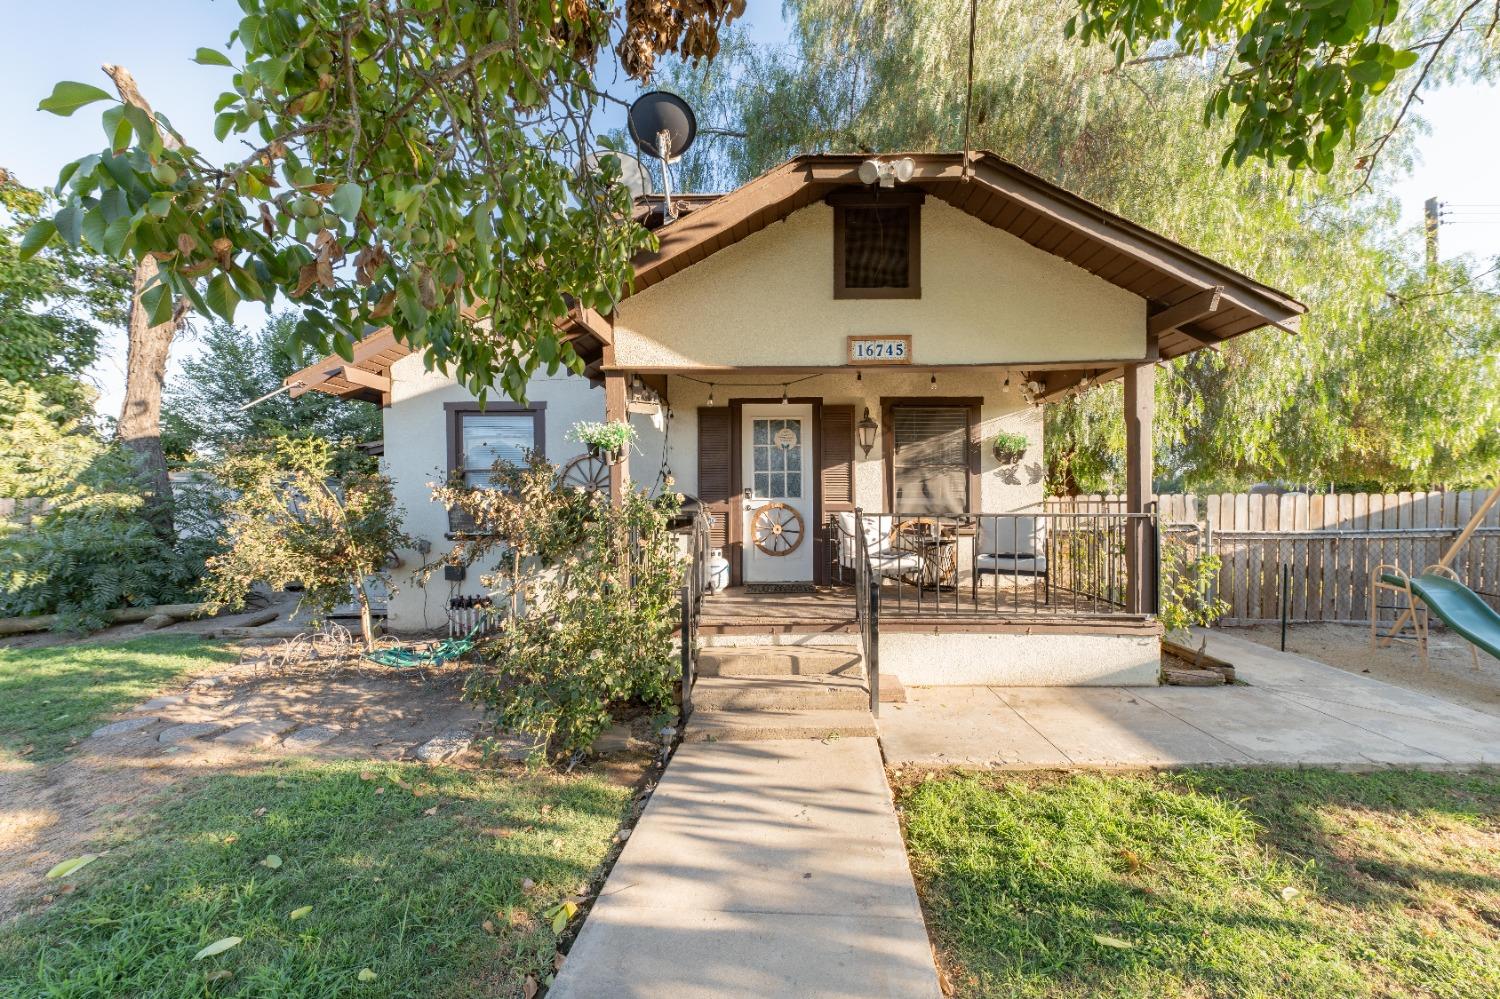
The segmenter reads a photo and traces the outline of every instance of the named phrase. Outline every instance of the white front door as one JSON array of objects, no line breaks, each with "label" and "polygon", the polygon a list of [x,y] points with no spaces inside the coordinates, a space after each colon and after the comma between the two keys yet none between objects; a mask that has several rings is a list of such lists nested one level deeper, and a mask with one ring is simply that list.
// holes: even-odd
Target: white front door
[{"label": "white front door", "polygon": [[745,488],[743,538],[743,578],[745,582],[810,582],[813,578],[814,491],[811,442],[812,405],[772,403],[743,406],[742,413],[742,482]]}]

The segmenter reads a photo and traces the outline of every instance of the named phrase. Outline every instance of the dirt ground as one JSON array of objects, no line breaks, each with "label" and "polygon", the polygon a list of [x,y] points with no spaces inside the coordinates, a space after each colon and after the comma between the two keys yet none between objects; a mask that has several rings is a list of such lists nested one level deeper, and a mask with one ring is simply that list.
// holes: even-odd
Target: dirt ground
[{"label": "dirt ground", "polygon": [[[1314,659],[1332,666],[1459,703],[1478,710],[1500,715],[1500,662],[1481,651],[1476,671],[1468,642],[1450,632],[1433,630],[1429,643],[1430,668],[1424,669],[1414,640],[1400,641],[1372,650],[1367,625],[1293,624],[1288,627],[1287,651]],[[1241,627],[1224,627],[1221,631],[1278,650],[1281,625],[1272,623]]]}]

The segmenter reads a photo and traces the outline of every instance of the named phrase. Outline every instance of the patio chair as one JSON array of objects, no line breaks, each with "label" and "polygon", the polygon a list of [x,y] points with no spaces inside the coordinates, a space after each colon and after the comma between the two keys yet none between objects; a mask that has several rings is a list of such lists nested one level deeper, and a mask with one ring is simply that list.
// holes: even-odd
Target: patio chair
[{"label": "patio chair", "polygon": [[[922,560],[918,553],[897,547],[897,533],[891,515],[865,515],[861,519],[872,572],[883,578],[897,578],[921,570]],[[855,533],[855,513],[842,511],[837,517],[841,535],[839,542],[839,560],[842,568],[854,570],[858,551]]]},{"label": "patio chair", "polygon": [[1001,576],[1028,576],[1040,579],[1044,588],[1044,603],[1050,603],[1050,580],[1047,556],[1047,525],[1045,517],[1026,515],[978,515],[978,531],[973,548],[971,571],[971,597],[977,602],[981,576],[986,573],[995,575],[997,588]]}]

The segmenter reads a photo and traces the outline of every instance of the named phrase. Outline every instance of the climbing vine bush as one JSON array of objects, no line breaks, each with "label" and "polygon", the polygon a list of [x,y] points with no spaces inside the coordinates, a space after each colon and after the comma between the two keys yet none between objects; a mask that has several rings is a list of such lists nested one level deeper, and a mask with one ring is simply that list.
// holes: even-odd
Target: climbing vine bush
[{"label": "climbing vine bush", "polygon": [[480,578],[488,588],[516,595],[516,612],[501,634],[482,645],[482,659],[468,680],[467,695],[493,710],[501,726],[530,735],[540,754],[561,757],[586,749],[611,721],[611,708],[633,700],[661,710],[672,703],[674,667],[673,637],[683,565],[676,537],[668,528],[681,500],[671,493],[655,498],[634,491],[616,508],[602,494],[577,491],[557,484],[554,471],[540,458],[532,458],[527,466],[497,466],[495,490],[478,490],[454,484],[434,490],[435,499],[462,510],[474,523],[446,559],[470,564],[485,554],[503,553],[498,570]]},{"label": "climbing vine bush", "polygon": [[1185,634],[1188,628],[1210,626],[1229,610],[1229,605],[1217,597],[1214,584],[1221,566],[1221,559],[1215,554],[1201,550],[1199,546],[1172,532],[1163,531],[1161,537],[1160,589],[1158,618],[1168,636]]}]

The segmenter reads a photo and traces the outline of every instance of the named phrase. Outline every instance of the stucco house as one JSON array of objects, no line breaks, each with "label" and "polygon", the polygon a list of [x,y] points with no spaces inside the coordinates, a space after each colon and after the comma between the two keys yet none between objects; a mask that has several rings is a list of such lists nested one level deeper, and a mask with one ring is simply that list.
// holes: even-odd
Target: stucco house
[{"label": "stucco house", "polygon": [[[333,357],[289,378],[300,388],[372,400],[385,410],[385,459],[414,534],[439,547],[449,521],[428,499],[427,482],[536,448],[560,465],[581,457],[565,433],[579,419],[630,419],[641,437],[629,460],[594,470],[617,493],[629,483],[660,489],[667,475],[711,517],[707,542],[729,561],[729,587],[704,599],[692,622],[702,640],[718,644],[798,643],[857,637],[856,578],[879,590],[880,668],[908,683],[1155,683],[1159,661],[1155,608],[1156,526],[1150,506],[1153,375],[1157,363],[1269,325],[1293,333],[1305,307],[1293,298],[1117,216],[988,153],[799,156],[725,195],[637,199],[637,219],[658,233],[659,249],[636,258],[634,287],[609,316],[579,309],[562,321],[588,366],[584,376],[535,380],[528,405],[492,401],[484,410],[450,378],[430,371],[386,332],[362,341],[352,365]],[[1043,508],[1041,403],[1117,378],[1124,379],[1129,469],[1126,508],[1112,513],[1049,515]],[[389,605],[389,624],[400,632],[443,626],[450,596],[477,590],[477,570],[464,579],[405,586]],[[875,184],[861,182],[860,166],[910,160],[910,180],[887,168]]]}]

